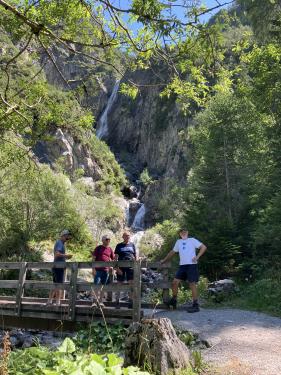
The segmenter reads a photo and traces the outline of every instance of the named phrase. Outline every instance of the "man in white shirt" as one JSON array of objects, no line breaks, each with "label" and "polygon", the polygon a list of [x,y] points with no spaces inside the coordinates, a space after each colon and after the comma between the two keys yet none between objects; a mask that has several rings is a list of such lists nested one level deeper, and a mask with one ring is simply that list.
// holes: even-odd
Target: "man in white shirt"
[{"label": "man in white shirt", "polygon": [[[180,262],[179,268],[172,283],[172,291],[173,295],[168,304],[176,308],[177,302],[177,298],[179,283],[183,281],[188,281],[192,294],[193,301],[193,305],[186,310],[191,313],[199,311],[197,284],[199,280],[199,276],[198,267],[197,263],[200,257],[204,254],[207,249],[205,245],[196,239],[188,237],[188,231],[184,229],[180,229],[180,239],[176,241],[174,247],[160,263],[164,263],[173,257],[177,253],[179,254]],[[199,249],[199,252],[196,256],[196,250]]]}]

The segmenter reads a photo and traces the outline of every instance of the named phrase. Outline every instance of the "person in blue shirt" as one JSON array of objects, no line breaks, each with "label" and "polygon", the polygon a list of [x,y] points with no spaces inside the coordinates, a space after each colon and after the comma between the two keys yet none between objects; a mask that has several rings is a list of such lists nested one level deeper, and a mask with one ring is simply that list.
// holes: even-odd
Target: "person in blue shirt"
[{"label": "person in blue shirt", "polygon": [[[67,258],[68,259],[72,258],[72,254],[66,254],[66,250],[65,243],[72,238],[71,234],[69,230],[63,230],[61,233],[60,238],[56,242],[54,246],[54,262],[65,262]],[[61,299],[62,299],[64,295],[64,291],[60,289],[52,289],[49,295],[49,298],[47,302],[48,305],[53,303],[53,299],[55,302],[55,304],[60,305]],[[53,282],[56,283],[64,283],[65,268],[53,268],[52,270],[53,278]]]},{"label": "person in blue shirt", "polygon": [[[122,237],[124,241],[116,245],[115,252],[115,258],[120,261],[130,260],[131,261],[137,260],[137,254],[136,249],[134,243],[130,242],[130,232],[124,232]],[[132,267],[118,267],[117,272],[117,282],[122,283],[126,281],[129,283],[133,282],[134,275]],[[116,297],[117,307],[121,306],[120,305],[120,293],[117,293]],[[129,296],[129,306],[132,305],[131,293]]]}]

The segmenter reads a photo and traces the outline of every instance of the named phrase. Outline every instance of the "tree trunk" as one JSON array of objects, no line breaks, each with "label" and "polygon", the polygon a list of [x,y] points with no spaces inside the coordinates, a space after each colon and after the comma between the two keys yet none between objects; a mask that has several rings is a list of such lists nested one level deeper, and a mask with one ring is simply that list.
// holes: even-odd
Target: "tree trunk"
[{"label": "tree trunk", "polygon": [[189,362],[190,354],[189,350],[182,341],[178,338],[170,320],[166,318],[161,318],[157,319],[144,319],[139,323],[135,323],[131,325],[125,342],[125,367],[132,365],[136,365],[148,371],[153,371],[154,373],[163,375],[177,373],[177,370],[185,368],[189,366]]}]

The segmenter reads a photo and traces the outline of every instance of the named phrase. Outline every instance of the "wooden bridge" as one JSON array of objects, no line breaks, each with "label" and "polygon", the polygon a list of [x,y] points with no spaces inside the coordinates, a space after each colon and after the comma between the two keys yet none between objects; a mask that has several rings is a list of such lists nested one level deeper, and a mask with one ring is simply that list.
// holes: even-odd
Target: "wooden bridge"
[{"label": "wooden bridge", "polygon": [[[149,304],[142,303],[141,298],[142,291],[145,287],[162,289],[163,303],[168,299],[170,286],[169,277],[170,264],[162,265],[158,262],[134,261],[115,261],[111,262],[94,262],[95,267],[132,267],[134,271],[134,278],[131,284],[127,283],[120,284],[113,281],[109,284],[104,286],[93,284],[92,280],[87,282],[84,278],[85,270],[92,270],[93,262],[68,262],[64,263],[42,262],[12,262],[0,263],[0,316],[4,327],[13,326],[52,329],[60,324],[64,329],[71,329],[77,322],[84,323],[90,323],[94,321],[103,320],[109,323],[118,321],[128,325],[133,321],[139,321],[143,313],[143,308],[156,307]],[[111,301],[104,302],[105,307],[92,307],[91,299],[82,299],[81,295],[85,292],[93,294],[97,292],[102,288],[111,297]],[[141,281],[142,268],[158,270],[162,272],[163,278],[160,282],[145,283]],[[59,306],[47,305],[47,296],[51,290],[57,288],[65,291],[66,297]],[[64,268],[68,271],[66,281],[62,283],[55,283],[51,282],[51,268]],[[125,302],[120,302],[120,308],[117,309],[112,294],[119,292],[132,293],[132,306]]]}]

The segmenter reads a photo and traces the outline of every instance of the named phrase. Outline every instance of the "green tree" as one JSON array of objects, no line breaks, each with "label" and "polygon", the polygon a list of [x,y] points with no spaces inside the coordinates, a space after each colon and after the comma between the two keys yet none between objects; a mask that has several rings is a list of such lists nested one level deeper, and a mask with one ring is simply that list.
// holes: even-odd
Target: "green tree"
[{"label": "green tree", "polygon": [[90,234],[84,221],[77,209],[70,182],[65,176],[53,173],[49,167],[37,165],[29,158],[27,154],[17,151],[19,146],[13,144],[11,137],[12,144],[2,143],[0,150],[1,160],[10,161],[1,168],[0,203],[0,218],[1,222],[0,235],[0,257],[4,259],[26,259],[28,248],[28,242],[32,240],[38,241],[50,238],[55,239],[63,228],[69,228],[74,234],[75,239],[83,243],[90,239]]},{"label": "green tree", "polygon": [[227,270],[233,270],[239,260],[239,254],[243,249],[243,256],[250,256],[247,232],[251,227],[251,213],[252,201],[255,195],[255,188],[257,172],[264,162],[263,158],[267,150],[267,144],[263,138],[263,129],[266,124],[264,120],[256,111],[254,106],[251,102],[230,93],[226,95],[219,94],[211,100],[206,109],[196,117],[196,124],[190,131],[190,135],[194,148],[194,166],[190,171],[188,179],[188,187],[186,193],[187,209],[185,213],[185,225],[213,250],[202,261],[206,270],[214,276],[223,274]]}]

